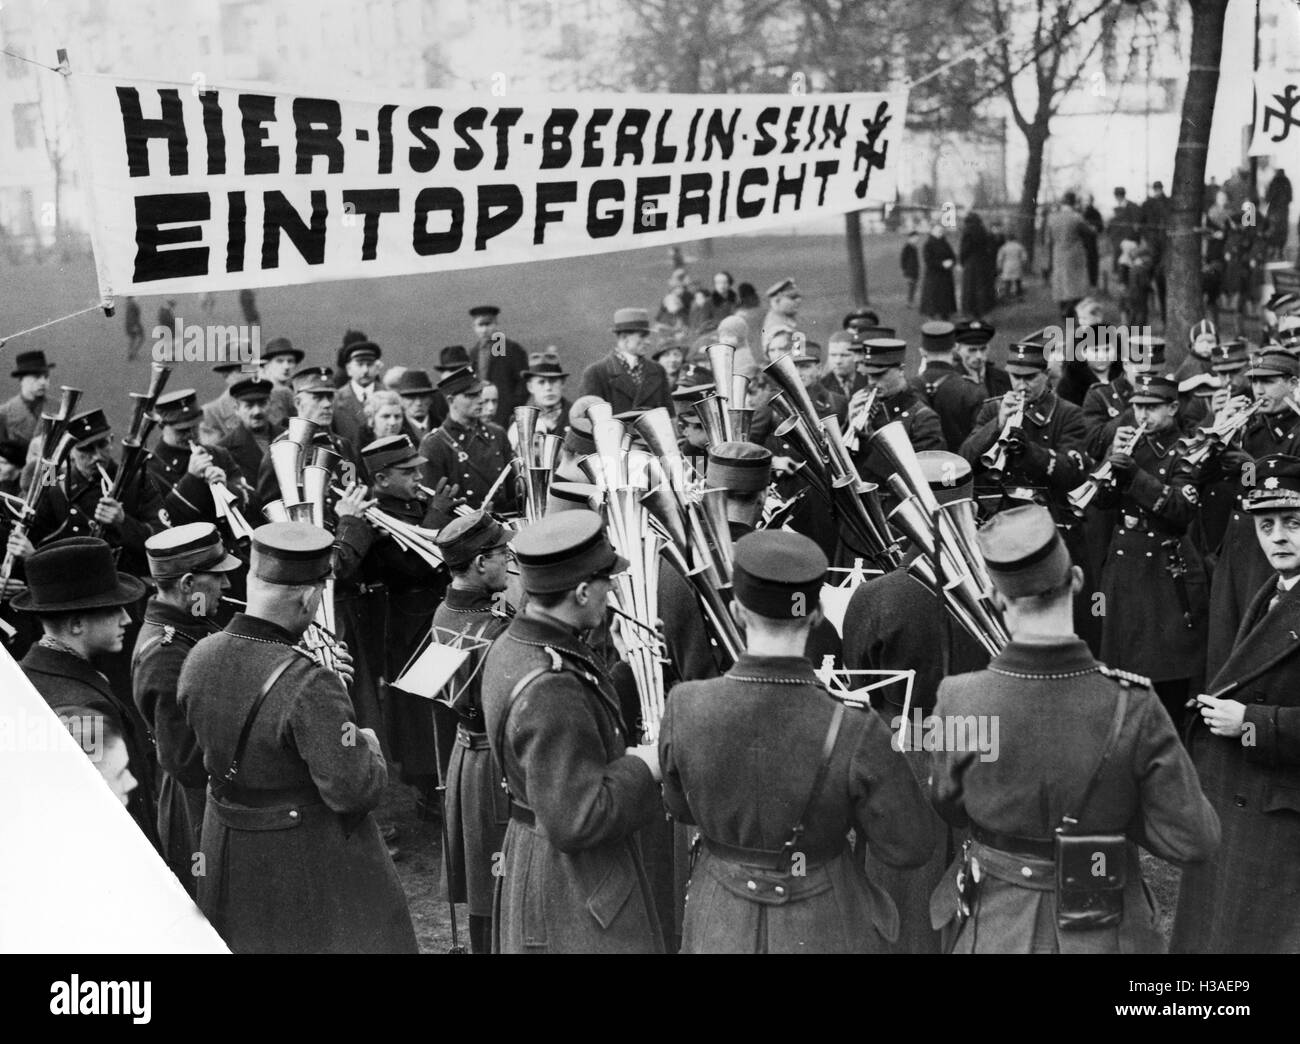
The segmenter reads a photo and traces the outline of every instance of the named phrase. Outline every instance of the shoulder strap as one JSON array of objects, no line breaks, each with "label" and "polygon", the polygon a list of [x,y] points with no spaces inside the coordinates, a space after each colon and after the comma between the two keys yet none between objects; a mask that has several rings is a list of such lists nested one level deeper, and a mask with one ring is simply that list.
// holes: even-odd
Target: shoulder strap
[{"label": "shoulder strap", "polygon": [[1120,686],[1111,727],[1099,761],[1089,780],[1077,805],[1078,812],[1072,815],[1068,813],[1063,816],[1061,830],[1067,833],[1078,825],[1078,815],[1082,813],[1092,795],[1104,769],[1117,743],[1127,708],[1129,684],[1121,678]]},{"label": "shoulder strap", "polygon": [[268,677],[248,712],[236,744],[235,750],[229,767],[219,780],[213,780],[212,788],[218,797],[235,780],[254,723],[267,697],[282,675],[295,660],[297,652],[280,662]]},{"label": "shoulder strap", "polygon": [[537,667],[522,676],[509,693],[495,733],[495,749],[500,767],[502,787],[509,793],[506,776],[505,759],[505,731],[512,708],[523,691],[533,682],[545,674],[562,672],[563,666],[562,660],[555,650],[548,646],[544,649],[550,656],[551,660],[550,664]]},{"label": "shoulder strap", "polygon": [[805,832],[805,824],[816,801],[824,788],[825,783],[845,712],[845,704],[837,702],[823,743],[820,762],[806,803],[798,819],[781,851],[781,868],[788,868]]}]

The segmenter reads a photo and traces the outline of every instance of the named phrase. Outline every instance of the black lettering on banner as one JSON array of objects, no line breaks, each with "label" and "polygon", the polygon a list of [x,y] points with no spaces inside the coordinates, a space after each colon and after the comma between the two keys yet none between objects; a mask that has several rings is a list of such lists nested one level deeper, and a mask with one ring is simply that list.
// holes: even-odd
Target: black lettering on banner
[{"label": "black lettering on banner", "polygon": [[807,141],[803,151],[809,151],[813,149],[815,145],[815,132],[816,120],[820,110],[820,105],[814,105],[811,109],[805,134]]},{"label": "black lettering on banner", "polygon": [[219,94],[215,91],[206,91],[199,94],[203,115],[203,122],[207,145],[207,175],[224,175],[226,171],[226,148]]},{"label": "black lettering on banner", "polygon": [[[209,250],[206,246],[160,251],[159,247],[202,242],[203,231],[199,223],[211,218],[211,204],[207,192],[158,194],[135,197],[136,251],[133,282],[140,283],[187,276],[202,276],[207,274]],[[162,225],[180,226],[163,230]]]},{"label": "black lettering on banner", "polygon": [[268,135],[263,123],[275,121],[275,97],[250,94],[240,94],[239,100],[242,133],[244,140],[244,174],[274,174],[278,172],[279,162],[279,151],[277,146],[264,144]]},{"label": "black lettering on banner", "polygon": [[[670,191],[671,179],[667,176],[637,178],[637,187],[632,225],[632,234],[641,234],[652,231],[661,231],[667,228],[667,213],[659,209],[657,203],[651,202],[651,207],[647,209],[646,204],[654,197],[665,195]],[[647,214],[651,215],[651,220],[644,220]]]},{"label": "black lettering on banner", "polygon": [[678,150],[676,145],[665,145],[663,140],[666,126],[672,114],[672,109],[667,109],[661,115],[656,129],[653,159],[654,164],[674,162]]},{"label": "black lettering on banner", "polygon": [[381,105],[378,113],[377,130],[379,140],[377,174],[391,174],[393,165],[393,152],[392,117],[398,106],[391,104]]},{"label": "black lettering on banner", "polygon": [[488,240],[502,234],[518,223],[523,214],[523,198],[520,189],[515,184],[481,185],[478,190],[478,213],[475,244],[475,251],[484,250]]},{"label": "black lettering on banner", "polygon": [[421,144],[411,147],[408,151],[408,163],[413,173],[428,173],[434,169],[439,159],[439,146],[425,131],[437,129],[442,113],[441,106],[424,106],[411,111],[408,116],[408,131]]},{"label": "black lettering on banner", "polygon": [[847,132],[850,105],[845,104],[840,115],[837,120],[834,108],[828,105],[824,119],[824,132],[822,145],[824,149],[828,139],[833,139],[833,145],[835,149],[839,149]]},{"label": "black lettering on banner", "polygon": [[776,140],[768,131],[768,127],[778,121],[780,110],[776,107],[768,107],[761,111],[756,122],[756,128],[757,140],[754,147],[753,153],[755,157],[765,156],[771,152],[776,144]]},{"label": "black lettering on banner", "polygon": [[824,205],[826,194],[828,177],[837,173],[840,165],[838,160],[819,160],[814,165],[813,171],[814,177],[820,181],[817,200],[817,206]]},{"label": "black lettering on banner", "polygon": [[592,113],[587,122],[584,137],[584,145],[582,167],[601,167],[604,157],[604,152],[599,143],[600,132],[613,116],[613,110],[609,108],[596,108]]},{"label": "black lettering on banner", "polygon": [[572,147],[569,139],[578,118],[576,110],[564,108],[552,110],[543,128],[542,135],[542,161],[539,168],[543,170],[558,169],[568,165],[572,155]]},{"label": "black lettering on banner", "polygon": [[757,201],[750,201],[745,198],[745,191],[751,185],[766,185],[768,181],[768,172],[763,168],[747,168],[740,176],[737,189],[735,210],[738,218],[748,218],[755,217],[762,213],[766,199],[761,198]]},{"label": "black lettering on banner", "polygon": [[228,273],[240,272],[244,271],[244,260],[246,237],[246,204],[244,192],[240,191],[227,192],[228,206],[228,225],[227,236],[226,269]]},{"label": "black lettering on banner", "polygon": [[460,171],[472,170],[482,162],[485,154],[478,142],[469,132],[482,129],[486,119],[486,109],[479,107],[473,107],[458,114],[453,122],[453,129],[457,136],[465,143],[463,147],[458,147],[454,150],[453,157],[455,168]]},{"label": "black lettering on banner", "polygon": [[552,208],[551,204],[568,203],[576,201],[577,195],[577,183],[571,182],[540,183],[537,187],[533,245],[543,244],[546,224],[563,221],[563,213],[557,208]]},{"label": "black lettering on banner", "polygon": [[497,155],[494,170],[507,170],[509,154],[509,130],[521,119],[523,112],[522,107],[501,108],[490,122],[497,129]]},{"label": "black lettering on banner", "polygon": [[740,110],[735,108],[732,113],[730,123],[724,125],[722,110],[714,110],[710,117],[705,131],[706,137],[705,149],[702,159],[707,160],[712,158],[714,142],[718,144],[721,160],[730,160],[734,151],[734,138]]},{"label": "black lettering on banner", "polygon": [[698,125],[704,110],[701,108],[697,108],[694,113],[690,122],[688,134],[687,152],[685,158],[686,162],[694,159],[695,149],[695,138]]},{"label": "black lettering on banner", "polygon": [[[614,166],[621,166],[625,157],[630,157],[634,165],[639,165],[643,162],[644,154],[643,139],[649,122],[650,114],[648,110],[633,108],[626,111],[619,125],[616,140],[616,148]],[[676,149],[672,150],[675,156]]]},{"label": "black lettering on banner", "polygon": [[374,260],[377,253],[377,243],[380,214],[385,213],[394,213],[400,210],[400,193],[397,188],[370,190],[343,190],[342,197],[345,206],[352,203],[355,213],[364,215],[363,239],[361,260],[366,261]]},{"label": "black lettering on banner", "polygon": [[677,228],[685,227],[686,216],[697,215],[706,226],[709,222],[709,200],[712,183],[712,176],[706,172],[682,174],[677,217]]},{"label": "black lettering on banner", "polygon": [[[456,189],[449,187],[434,187],[421,190],[416,199],[412,247],[419,256],[426,256],[456,252],[459,248],[463,234],[465,210],[463,195]],[[428,216],[437,211],[447,211],[451,218],[449,228],[443,232],[428,232]]]},{"label": "black lettering on banner", "polygon": [[781,154],[787,154],[795,151],[798,142],[797,133],[797,124],[804,111],[804,106],[794,106],[788,109],[785,130],[785,144]]},{"label": "black lettering on banner", "polygon": [[721,190],[719,198],[718,221],[720,223],[726,220],[728,195],[730,184],[730,172],[725,169],[722,173],[722,181]]},{"label": "black lettering on banner", "polygon": [[262,270],[279,268],[280,244],[280,232],[284,233],[309,265],[322,265],[325,259],[327,207],[325,190],[313,190],[310,194],[311,206],[310,227],[279,190],[270,190],[263,193],[263,221]]},{"label": "black lettering on banner", "polygon": [[151,139],[162,138],[168,142],[168,162],[170,176],[186,176],[188,172],[188,146],[179,91],[171,88],[158,90],[161,107],[161,118],[144,118],[138,92],[135,88],[117,87],[116,91],[123,122],[129,177],[146,177],[150,175],[148,156],[148,143]]},{"label": "black lettering on banner", "polygon": [[807,169],[807,163],[800,163],[798,167],[798,174],[794,177],[786,177],[784,164],[779,169],[773,199],[773,214],[780,214],[780,203],[783,196],[792,196],[794,200],[794,209],[799,210]]},{"label": "black lettering on banner", "polygon": [[296,174],[312,174],[314,156],[325,156],[328,161],[328,174],[344,173],[344,148],[340,138],[342,127],[341,107],[334,99],[294,98],[292,110],[296,136]]},{"label": "black lettering on banner", "polygon": [[588,197],[588,204],[586,225],[588,236],[593,239],[607,238],[617,235],[621,228],[623,217],[623,210],[621,206],[613,208],[602,216],[598,213],[601,204],[607,201],[622,204],[625,200],[625,188],[620,178],[598,180],[592,184]]}]

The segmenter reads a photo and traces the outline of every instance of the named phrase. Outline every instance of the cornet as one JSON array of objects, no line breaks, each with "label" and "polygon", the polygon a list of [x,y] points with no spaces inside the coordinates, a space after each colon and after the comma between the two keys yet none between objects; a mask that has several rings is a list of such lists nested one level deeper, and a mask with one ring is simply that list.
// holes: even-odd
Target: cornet
[{"label": "cornet", "polygon": [[[1224,449],[1244,430],[1251,418],[1267,404],[1267,399],[1259,398],[1246,407],[1229,416],[1197,430],[1193,435],[1180,440],[1180,456],[1189,465],[1200,466]],[[1288,396],[1287,402],[1300,412]]]},{"label": "cornet", "polygon": [[[1108,459],[1092,472],[1085,481],[1068,494],[1068,502],[1076,514],[1081,516],[1100,490],[1104,488],[1110,489],[1115,483],[1113,468]],[[1147,423],[1142,423],[1135,428],[1129,440],[1119,447],[1117,452],[1128,455],[1132,453],[1147,430]]]},{"label": "cornet", "polygon": [[1007,469],[1007,452],[1013,431],[1022,427],[1026,403],[1024,391],[1016,391],[1011,393],[1015,398],[1016,403],[1014,411],[1007,421],[996,443],[981,455],[980,461],[988,471],[999,477]]}]

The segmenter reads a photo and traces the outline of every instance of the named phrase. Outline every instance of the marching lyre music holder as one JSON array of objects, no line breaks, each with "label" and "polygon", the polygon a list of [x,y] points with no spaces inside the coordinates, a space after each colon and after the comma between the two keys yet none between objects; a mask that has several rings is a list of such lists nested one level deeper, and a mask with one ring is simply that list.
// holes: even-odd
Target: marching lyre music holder
[{"label": "marching lyre music holder", "polygon": [[856,588],[870,578],[883,575],[883,570],[866,567],[864,559],[856,558],[852,567],[831,567],[828,571],[828,580],[821,591],[821,607],[826,618],[842,636],[844,619],[850,599]]},{"label": "marching lyre music holder", "polygon": [[[899,670],[875,669],[852,670],[834,667],[834,657],[828,653],[823,659],[822,666],[814,668],[814,672],[826,687],[831,696],[844,702],[869,707],[869,693],[899,683],[904,683],[904,697],[898,737],[895,741],[895,748],[899,750],[910,749],[904,740],[911,709],[911,701],[916,672],[912,669]],[[851,680],[860,677],[872,677],[880,680],[858,687],[852,687]]]}]

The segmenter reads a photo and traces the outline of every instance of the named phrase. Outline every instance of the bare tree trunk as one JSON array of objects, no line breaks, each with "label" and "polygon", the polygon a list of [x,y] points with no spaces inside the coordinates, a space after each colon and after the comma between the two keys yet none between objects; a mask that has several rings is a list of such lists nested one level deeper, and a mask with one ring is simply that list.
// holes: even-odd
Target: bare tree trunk
[{"label": "bare tree trunk", "polygon": [[1022,244],[1026,249],[1030,265],[1034,263],[1037,245],[1036,224],[1038,198],[1042,177],[1046,142],[1049,134],[1048,120],[1039,118],[1025,132],[1027,147],[1027,158],[1023,179],[1017,218],[1018,232]]},{"label": "bare tree trunk", "polygon": [[850,287],[856,307],[869,304],[866,267],[863,248],[860,212],[850,212],[845,215],[845,233],[849,265]]},{"label": "bare tree trunk", "polygon": [[1189,0],[1192,11],[1192,34],[1188,80],[1184,98],[1172,186],[1171,226],[1166,250],[1168,319],[1164,336],[1171,349],[1170,365],[1176,365],[1184,353],[1189,329],[1202,315],[1201,238],[1197,232],[1203,200],[1208,141],[1218,84],[1227,0]]}]

